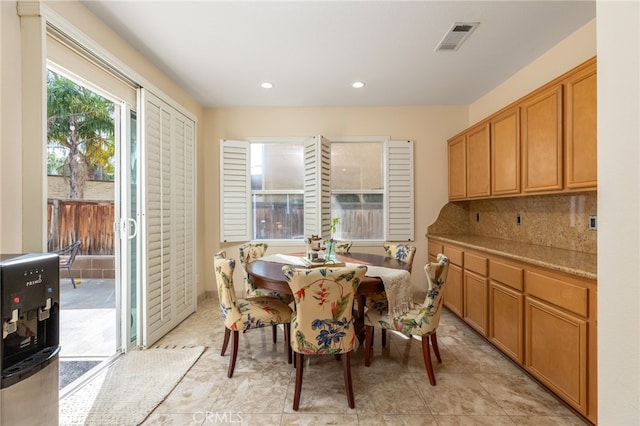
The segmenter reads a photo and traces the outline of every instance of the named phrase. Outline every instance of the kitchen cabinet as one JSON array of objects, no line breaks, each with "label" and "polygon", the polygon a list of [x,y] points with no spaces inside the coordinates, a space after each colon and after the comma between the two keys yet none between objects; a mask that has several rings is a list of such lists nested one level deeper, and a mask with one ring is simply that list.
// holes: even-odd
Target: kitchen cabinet
[{"label": "kitchen cabinet", "polygon": [[464,255],[462,250],[448,245],[443,245],[443,254],[449,258],[449,269],[443,296],[443,304],[454,313],[460,317],[463,317],[463,264]]},{"label": "kitchen cabinet", "polygon": [[466,188],[466,139],[464,135],[453,139],[448,142],[448,187],[449,199],[452,200],[464,199],[467,195]]},{"label": "kitchen cabinet", "polygon": [[488,280],[486,276],[487,272],[487,259],[467,252],[463,255],[465,260],[464,272],[463,319],[472,327],[486,337],[488,333]]},{"label": "kitchen cabinet", "polygon": [[558,396],[593,423],[597,422],[597,285],[596,280],[547,268],[537,263],[529,263],[520,256],[500,255],[494,250],[486,251],[480,247],[459,245],[433,237],[429,237],[430,256],[441,247],[450,260],[450,268],[445,288],[444,301],[445,306]]},{"label": "kitchen cabinet", "polygon": [[525,368],[532,374],[580,412],[586,413],[588,409],[587,396],[589,389],[588,365],[589,355],[589,328],[596,324],[589,324],[589,287],[568,280],[556,274],[527,271],[525,275],[526,296],[525,305]]},{"label": "kitchen cabinet", "polygon": [[467,198],[487,197],[491,194],[490,175],[490,140],[489,123],[484,123],[475,127],[465,134],[466,140],[466,160]]},{"label": "kitchen cabinet", "polygon": [[536,93],[521,104],[521,127],[523,188],[523,192],[535,192],[561,190],[563,186],[563,166],[562,85],[557,84],[545,90]]},{"label": "kitchen cabinet", "polygon": [[565,111],[565,177],[566,187],[570,189],[585,189],[597,187],[597,82],[595,61],[591,61],[585,67],[569,77],[565,83],[566,92]]},{"label": "kitchen cabinet", "polygon": [[521,191],[520,178],[520,108],[516,107],[507,110],[490,120],[491,150],[491,195],[502,195],[517,194]]},{"label": "kitchen cabinet", "polygon": [[522,365],[524,360],[523,349],[524,315],[523,270],[517,266],[513,266],[501,261],[490,260],[489,303],[489,340],[507,355]]},{"label": "kitchen cabinet", "polygon": [[594,57],[460,133],[448,140],[449,170],[449,201],[481,198],[591,190],[597,190],[597,91],[596,58]]}]

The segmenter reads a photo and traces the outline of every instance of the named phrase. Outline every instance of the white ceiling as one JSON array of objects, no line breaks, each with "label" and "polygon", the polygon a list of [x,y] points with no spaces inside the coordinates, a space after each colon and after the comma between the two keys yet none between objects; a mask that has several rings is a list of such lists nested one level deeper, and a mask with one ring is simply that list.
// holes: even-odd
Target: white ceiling
[{"label": "white ceiling", "polygon": [[[136,48],[204,106],[355,106],[378,105],[466,105],[473,102],[595,17],[595,1],[329,1],[132,1],[92,0],[83,2],[89,9]],[[435,48],[454,22],[480,22],[479,26],[456,52],[434,52]],[[366,87],[357,90],[350,86],[356,80],[365,81]],[[274,87],[268,91],[259,87],[264,80],[273,83]]]}]

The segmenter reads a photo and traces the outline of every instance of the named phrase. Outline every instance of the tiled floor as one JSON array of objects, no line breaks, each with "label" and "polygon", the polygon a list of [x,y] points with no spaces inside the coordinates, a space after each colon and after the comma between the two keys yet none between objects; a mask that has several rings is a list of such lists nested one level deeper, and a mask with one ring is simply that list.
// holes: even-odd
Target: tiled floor
[{"label": "tiled floor", "polygon": [[238,360],[233,378],[226,378],[229,356],[220,357],[223,330],[216,299],[207,299],[198,305],[198,311],[157,343],[158,347],[206,345],[206,351],[166,399],[146,420],[145,425],[200,425],[230,423],[253,425],[314,425],[319,424],[364,425],[581,425],[586,423],[515,366],[453,315],[445,311],[438,332],[438,340],[443,362],[434,364],[437,386],[433,387],[428,382],[422,358],[420,341],[390,334],[386,348],[380,348],[380,334],[377,330],[372,366],[364,367],[363,348],[358,346],[352,358],[352,372],[356,409],[349,409],[344,391],[341,364],[332,357],[307,357],[299,412],[293,412],[292,405],[296,369],[286,363],[281,331],[278,344],[272,344],[270,328],[250,331],[241,335]]}]

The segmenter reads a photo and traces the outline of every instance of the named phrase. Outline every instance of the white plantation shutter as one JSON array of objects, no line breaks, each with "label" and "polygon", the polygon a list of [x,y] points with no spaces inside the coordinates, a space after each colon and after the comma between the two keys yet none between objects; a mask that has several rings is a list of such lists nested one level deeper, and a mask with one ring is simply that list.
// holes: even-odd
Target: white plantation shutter
[{"label": "white plantation shutter", "polygon": [[143,234],[141,235],[143,251],[143,345],[148,347],[173,328],[195,310],[196,294],[192,259],[195,253],[194,244],[194,167],[195,123],[170,105],[147,91],[142,89],[142,97],[141,144],[143,148],[141,162],[143,172],[142,183]]},{"label": "white plantation shutter", "polygon": [[413,141],[388,141],[387,146],[387,192],[388,196],[387,211],[387,228],[386,239],[392,241],[414,241],[414,218],[413,145]]},{"label": "white plantation shutter", "polygon": [[251,225],[251,195],[250,172],[250,158],[249,143],[245,141],[220,140],[220,216],[221,220],[220,227],[220,241],[225,242],[233,242],[248,241],[252,240]]},{"label": "white plantation shutter", "polygon": [[329,238],[330,234],[331,211],[330,172],[331,161],[330,142],[321,136],[317,136],[305,143],[305,152],[304,156],[305,166],[304,199],[304,228],[305,236],[318,235],[324,238]]}]

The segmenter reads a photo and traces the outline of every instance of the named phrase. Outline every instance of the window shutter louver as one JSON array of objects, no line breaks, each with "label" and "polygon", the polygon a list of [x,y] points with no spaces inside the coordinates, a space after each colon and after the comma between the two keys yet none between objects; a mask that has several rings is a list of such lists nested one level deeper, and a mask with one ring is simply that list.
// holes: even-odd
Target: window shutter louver
[{"label": "window shutter louver", "polygon": [[413,165],[413,141],[389,141],[387,145],[387,188],[388,198],[387,227],[387,239],[391,241],[414,241],[414,210]]},{"label": "window shutter louver", "polygon": [[143,280],[143,308],[144,314],[143,345],[149,347],[195,310],[195,284],[192,261],[186,261],[194,257],[194,209],[193,202],[194,198],[193,173],[194,163],[195,123],[168,104],[147,91],[142,89],[142,135],[141,140],[143,156],[140,161],[143,166],[142,190],[143,230],[142,238],[144,275]]},{"label": "window shutter louver", "polygon": [[220,209],[221,213],[220,238],[221,242],[238,242],[251,240],[251,198],[250,161],[249,142],[243,141],[220,140]]},{"label": "window shutter louver", "polygon": [[331,200],[330,187],[330,142],[321,136],[317,136],[309,140],[305,145],[305,153],[304,157],[305,165],[304,199],[304,223],[305,237],[313,235],[318,235],[324,238],[329,238],[329,229],[331,217],[331,213],[330,204]]}]

